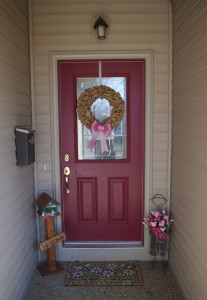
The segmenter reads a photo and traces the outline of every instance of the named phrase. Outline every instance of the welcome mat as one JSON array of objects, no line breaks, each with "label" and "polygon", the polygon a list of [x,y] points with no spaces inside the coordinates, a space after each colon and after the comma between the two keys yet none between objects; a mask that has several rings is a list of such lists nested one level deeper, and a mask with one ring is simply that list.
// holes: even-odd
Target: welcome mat
[{"label": "welcome mat", "polygon": [[138,261],[130,261],[96,262],[77,261],[75,262],[69,262],[68,269],[66,274],[65,285],[70,286],[93,286],[97,285],[101,286],[114,285],[125,285],[129,286],[136,285],[142,285],[143,282],[141,270]]}]

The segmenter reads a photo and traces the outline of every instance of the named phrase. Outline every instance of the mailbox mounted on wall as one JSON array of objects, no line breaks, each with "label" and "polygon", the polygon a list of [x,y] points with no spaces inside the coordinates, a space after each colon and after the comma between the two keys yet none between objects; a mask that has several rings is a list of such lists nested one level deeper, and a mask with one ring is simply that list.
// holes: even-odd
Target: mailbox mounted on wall
[{"label": "mailbox mounted on wall", "polygon": [[16,141],[16,151],[17,165],[29,165],[35,162],[35,147],[34,130],[30,130],[25,128],[16,127],[15,129]]}]

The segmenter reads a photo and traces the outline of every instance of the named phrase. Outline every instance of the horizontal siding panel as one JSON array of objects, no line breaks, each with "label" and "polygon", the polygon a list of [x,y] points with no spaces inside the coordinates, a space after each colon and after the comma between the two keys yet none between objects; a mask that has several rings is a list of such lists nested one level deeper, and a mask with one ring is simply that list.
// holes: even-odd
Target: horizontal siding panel
[{"label": "horizontal siding panel", "polygon": [[16,2],[14,6],[14,1],[9,0],[1,0],[1,5],[4,10],[9,14],[10,18],[14,20],[15,22],[16,27],[18,26],[20,29],[24,31],[27,36],[28,36],[28,22],[29,24],[28,16],[27,3],[27,1],[25,0],[21,0],[20,2],[16,0],[15,1]]},{"label": "horizontal siding panel", "polygon": [[[174,9],[173,10],[174,14],[173,15],[173,28],[174,35],[175,37],[175,32],[177,33],[179,28],[180,31],[182,27],[181,25],[183,25],[185,28],[184,23],[187,19],[191,19],[191,15],[194,9],[196,9],[196,6],[199,4],[200,0],[190,0],[190,4],[189,6],[189,1],[185,1],[181,0],[183,1],[174,1],[176,2],[180,2],[175,14]],[[173,8],[175,7],[173,4]]]},{"label": "horizontal siding panel", "polygon": [[46,125],[38,124],[37,123],[36,128],[37,133],[42,135],[42,134],[46,135],[47,133],[49,136],[50,132],[50,129],[51,131],[50,125]]},{"label": "horizontal siding panel", "polygon": [[[26,178],[26,176],[33,178],[33,171],[32,166],[30,167],[18,167],[15,162],[15,164],[11,165],[11,166],[4,170],[4,174],[0,174],[0,184],[6,184],[6,187],[10,186],[9,182],[11,182],[19,176],[21,177],[19,178]],[[15,151],[13,152],[14,156],[12,157],[15,157]],[[14,191],[10,188],[11,192],[13,193]],[[24,186],[23,186],[19,188],[24,188]]]},{"label": "horizontal siding panel", "polygon": [[47,95],[42,96],[44,95],[37,95],[35,98],[36,107],[37,106],[46,105],[50,105],[50,97]]},{"label": "horizontal siding panel", "polygon": [[46,115],[50,115],[50,106],[49,108],[48,104],[46,104],[43,102],[42,104],[38,105],[36,105],[36,114],[40,115],[42,114]]},{"label": "horizontal siding panel", "polygon": [[42,144],[38,144],[38,149],[39,153],[47,153],[51,151],[51,144],[44,143]]},{"label": "horizontal siding panel", "polygon": [[175,34],[175,30],[176,34],[173,35],[174,37],[173,41],[174,45],[174,51],[176,52],[180,49],[185,45],[185,42],[190,40],[192,36],[196,35],[196,34],[202,27],[204,23],[203,18],[206,14],[206,8],[205,1],[198,1],[199,5],[195,5],[194,7],[191,7],[191,14],[189,18],[185,18],[182,20],[183,22],[181,27],[179,27],[179,31],[176,31],[174,27],[173,26],[173,31]]},{"label": "horizontal siding panel", "polygon": [[169,97],[168,93],[161,93],[163,94],[159,93],[156,93],[154,96],[154,103],[162,105],[160,104],[168,104],[169,98]]},{"label": "horizontal siding panel", "polygon": [[36,121],[38,125],[45,125],[50,124],[50,115],[41,115],[43,114],[39,115],[36,117]]},{"label": "horizontal siding panel", "polygon": [[[152,135],[155,136],[156,134],[160,134],[166,137],[167,137],[167,141],[168,139],[169,133],[168,128],[169,127],[165,125],[167,124],[154,124],[154,125],[153,129],[155,134]],[[163,134],[164,132],[164,135]]]},{"label": "horizontal siding panel", "polygon": [[178,93],[176,93],[174,94],[175,100],[174,102],[176,103],[181,101],[182,102],[186,100],[190,101],[194,99],[198,99],[203,97],[207,88],[207,81],[203,82],[205,83],[201,83],[191,87],[190,85],[189,88],[190,89],[186,89]]},{"label": "horizontal siding panel", "polygon": [[[35,27],[35,31],[34,34],[37,35],[41,36],[50,35],[57,35],[80,34],[86,34],[90,33],[94,31],[92,22],[86,23],[81,22],[81,24],[79,23],[75,24],[77,25],[68,26],[68,24],[58,25],[49,25],[45,26],[41,25]],[[148,22],[139,24],[138,22],[134,23],[127,23],[121,22],[123,23],[110,24],[110,35],[115,34],[119,34],[120,32],[123,34],[133,33],[140,34],[147,33],[145,34],[152,33],[152,25],[154,25],[153,28],[153,33],[156,34],[168,34],[168,29],[167,27],[163,27],[163,23],[157,23],[159,24],[153,23],[153,24]]]},{"label": "horizontal siding panel", "polygon": [[48,180],[43,180],[39,182],[38,186],[39,190],[45,191],[43,190],[53,191],[53,185],[51,181],[51,180],[46,181]]},{"label": "horizontal siding panel", "polygon": [[9,152],[13,152],[15,148],[14,141],[15,140],[11,140],[3,143],[2,144],[0,148],[0,156],[2,155],[6,155],[4,154],[8,153],[8,148],[9,150]]},{"label": "horizontal siding panel", "polygon": [[[21,16],[19,16],[17,9],[15,13],[16,13],[15,18],[11,11],[12,6],[11,4],[9,9],[9,7],[5,8],[4,3],[3,5],[1,0],[0,8],[1,6],[0,13],[0,21],[1,19],[4,20],[7,24],[7,31],[9,27],[10,29],[8,30],[14,31],[17,33],[23,43],[27,43],[28,41],[28,19],[26,23],[24,24],[20,21],[23,20],[26,18],[22,18],[22,14]],[[9,0],[8,2],[10,2]]]},{"label": "horizontal siding panel", "polygon": [[14,139],[14,129],[12,128],[0,128],[0,143],[4,144],[1,142],[10,141],[12,139]]},{"label": "horizontal siding panel", "polygon": [[205,98],[197,99],[192,99],[192,101],[176,102],[174,104],[173,109],[175,114],[180,113],[193,113],[202,112],[206,112],[206,118],[207,116],[207,105],[206,96]]},{"label": "horizontal siding panel", "polygon": [[167,94],[168,92],[168,86],[164,85],[166,84],[161,82],[160,83],[154,84],[154,91],[155,95],[157,93]]},{"label": "horizontal siding panel", "polygon": [[[57,0],[35,0],[35,3],[39,5],[53,5],[62,4],[60,5],[68,4],[68,0],[58,0],[58,3]],[[89,4],[93,5],[97,4],[97,0],[70,0],[70,4],[75,4],[79,6],[80,5],[85,4]],[[119,4],[121,3],[126,4],[126,1],[124,0],[113,0],[113,2],[113,3],[117,3]],[[150,0],[144,0],[146,1],[141,0],[140,3],[144,3],[149,5],[154,1]],[[106,5],[106,4],[110,4],[112,1],[108,0],[103,0],[102,3]],[[166,4],[166,0],[156,0],[156,2],[161,4],[162,3]],[[130,0],[130,3],[137,3],[137,0]]]},{"label": "horizontal siding panel", "polygon": [[[164,190],[166,187],[167,183],[167,179],[165,180],[159,180],[153,179],[152,184],[153,192],[155,189],[159,189]],[[156,172],[154,175],[154,178],[156,178]]]},{"label": "horizontal siding panel", "polygon": [[166,152],[168,151],[168,147],[169,147],[167,142],[165,143],[163,142],[159,143],[155,140],[153,143],[153,147],[154,151],[158,151],[158,152],[162,151]]},{"label": "horizontal siding panel", "polygon": [[[144,23],[147,27],[152,25],[160,27],[162,24],[162,31],[166,30],[162,23],[168,23],[168,14],[161,14],[149,13],[145,14],[137,12],[131,14],[127,14],[127,13],[115,15],[111,14],[107,14],[107,18],[109,18],[111,27],[112,21],[115,26],[116,24],[125,25],[131,24],[138,25],[136,24],[143,26]],[[94,16],[92,19],[91,14],[86,15],[82,14],[75,15],[72,14],[68,15],[61,15],[61,19],[59,15],[45,15],[41,16],[41,15],[34,16],[33,20],[34,30],[35,35],[38,32],[36,31],[40,26],[44,27],[44,25],[48,27],[53,26],[59,26],[64,25],[66,26],[70,25],[75,26],[81,24],[91,24],[91,27],[93,27],[95,20]]]},{"label": "horizontal siding panel", "polygon": [[15,115],[15,114],[19,115],[23,115],[27,116],[27,115],[31,116],[31,106],[29,105],[25,105],[17,104],[6,102],[0,102],[0,114],[8,114]]},{"label": "horizontal siding panel", "polygon": [[[51,157],[52,153],[50,152],[46,153],[38,152],[37,154],[37,162],[42,162],[42,163],[50,161],[49,162],[53,161],[52,160]],[[37,150],[38,151],[38,147]]]},{"label": "horizontal siding panel", "polygon": [[119,7],[117,9],[117,3],[111,1],[107,5],[104,3],[96,3],[95,5],[90,3],[83,3],[79,6],[77,3],[71,4],[65,3],[67,4],[60,5],[57,1],[54,5],[46,4],[33,4],[33,13],[39,15],[54,15],[75,14],[86,14],[95,15],[100,13],[103,15],[107,15],[110,11],[110,14],[125,13],[135,13],[133,12],[145,13],[149,12],[149,6],[150,8],[150,12],[155,13],[165,13],[168,9],[168,5],[167,1],[165,2],[155,2],[153,1],[149,2],[143,1],[133,2],[129,2],[119,3]]},{"label": "horizontal siding panel", "polygon": [[[180,52],[177,56],[177,60],[174,64],[174,68],[175,72],[180,71],[180,67],[182,66],[182,68],[186,66],[187,67],[193,62],[197,60],[206,55],[207,50],[206,52],[207,39],[206,38],[201,40],[198,43],[194,44],[192,43],[190,47],[185,51],[185,56],[180,55]],[[197,55],[194,54],[197,53]],[[187,73],[186,75],[188,75]],[[201,67],[202,69],[202,66]]]},{"label": "horizontal siding panel", "polygon": [[160,50],[158,52],[154,52],[154,65],[157,66],[155,65],[159,66],[160,64],[164,64],[168,66],[168,56],[167,52],[163,51],[161,47]]},{"label": "horizontal siding panel", "polygon": [[165,171],[167,174],[168,169],[165,163],[163,162],[153,162],[153,170],[156,171]]},{"label": "horizontal siding panel", "polygon": [[2,168],[2,169],[7,167],[8,168],[9,168],[16,164],[16,152],[14,151],[8,151],[8,147],[7,149],[7,153],[1,155],[0,158],[0,168]]},{"label": "horizontal siding panel", "polygon": [[[16,69],[25,74],[30,74],[30,72],[29,65],[24,63],[26,62],[24,61],[23,63],[23,59],[21,60],[17,57],[15,53],[12,53],[9,48],[8,45],[2,45],[2,43],[1,42],[0,55],[0,59],[3,60],[14,67]],[[29,57],[28,59],[28,63],[29,63]]]},{"label": "horizontal siding panel", "polygon": [[[153,163],[156,162],[161,162],[165,163],[163,162],[167,163],[168,159],[168,153],[166,152],[154,152],[153,155]],[[155,176],[152,177],[156,178]]]},{"label": "horizontal siding panel", "polygon": [[10,39],[16,44],[19,44],[21,48],[21,50],[25,53],[27,53],[28,52],[24,49],[26,48],[27,50],[29,46],[28,41],[28,36],[26,36],[22,33],[20,33],[16,30],[16,26],[12,25],[14,26],[11,25],[3,19],[2,20],[2,16],[0,16],[0,30],[5,36],[8,35],[9,35]]},{"label": "horizontal siding panel", "polygon": [[153,137],[154,141],[161,142],[166,142],[167,144],[168,138],[168,132],[166,131],[162,132],[158,131],[157,133],[156,131]]},{"label": "horizontal siding panel", "polygon": [[7,116],[0,114],[0,127],[13,127],[13,128],[17,126],[31,126],[31,116],[13,115],[7,115]]},{"label": "horizontal siding panel", "polygon": [[[198,207],[198,211],[202,210],[206,211],[207,209],[205,206],[203,206],[202,200],[198,201],[198,196],[199,194],[200,200],[201,199],[205,198],[206,192],[206,183],[207,169],[204,165],[199,165],[195,162],[191,160],[187,157],[180,156],[178,152],[176,155],[176,163],[173,162],[172,167],[172,173],[177,175],[172,177],[173,186],[172,184],[173,191],[177,192],[175,191],[177,190],[173,187],[177,186],[182,187],[184,185],[190,187],[190,192],[198,195],[194,197],[192,197],[190,209],[192,209],[191,206],[195,206]],[[179,203],[173,203],[174,206],[178,205],[179,207]],[[194,176],[187,176],[187,174],[191,174]],[[189,189],[188,187],[187,192]],[[194,180],[197,179],[199,180]]]},{"label": "horizontal siding panel", "polygon": [[37,136],[36,139],[36,144],[42,144],[46,143],[50,144],[49,143],[51,144],[51,137],[50,135],[46,133],[42,134],[41,131],[39,131]]},{"label": "horizontal siding panel", "polygon": [[[128,44],[130,44],[130,51],[137,51],[138,48],[140,52],[141,51],[146,51],[146,49],[150,49],[154,48],[154,51],[159,52],[166,52],[168,49],[167,41],[163,42],[152,42],[149,36],[146,42],[140,39],[135,36],[131,37],[128,40],[127,34],[124,38],[120,33],[120,37],[116,36],[110,37],[110,44],[108,40],[102,45],[96,43],[96,39],[94,35],[94,39],[90,39],[89,36],[84,40],[80,34],[79,38],[76,38],[76,41],[70,40],[70,42],[61,44],[56,43],[56,40],[54,40],[54,43],[49,45],[49,47],[45,45],[41,46],[41,48],[37,50],[37,49],[33,50],[35,55],[39,54],[41,55],[48,51],[52,51],[52,49],[57,49],[54,51],[66,52],[64,51],[75,52],[82,52],[83,50],[87,52],[90,51],[92,52],[97,51],[120,51],[120,49],[123,51],[128,51]],[[76,44],[77,40],[83,42],[77,46]]]},{"label": "horizontal siding panel", "polygon": [[25,73],[21,71],[9,62],[5,61],[0,59],[0,68],[1,72],[5,74],[6,76],[11,77],[15,79],[19,82],[22,83],[22,82],[27,85],[29,85],[29,79],[28,77],[29,73]]},{"label": "horizontal siding panel", "polygon": [[37,96],[37,97],[41,95],[42,96],[44,97],[48,95],[49,91],[49,87],[47,86],[38,86],[34,88],[35,93]]},{"label": "horizontal siding panel", "polygon": [[155,169],[155,173],[156,175],[158,179],[159,177],[159,181],[161,181],[165,182],[166,185],[167,175],[167,171],[162,171],[158,170],[156,171]]},{"label": "horizontal siding panel", "polygon": [[[20,10],[23,20],[24,23],[28,23],[28,18],[29,14],[28,7],[28,1],[26,0],[24,0],[20,2],[17,0],[15,0],[17,5],[18,5],[18,7]],[[26,15],[26,20],[25,18]],[[23,15],[24,13],[24,17]]]},{"label": "horizontal siding panel", "polygon": [[12,90],[17,92],[21,92],[21,93],[29,95],[30,93],[30,87],[25,83],[19,82],[16,78],[14,79],[12,75],[10,76],[8,76],[0,72],[0,84],[8,89],[10,88]]},{"label": "horizontal siding panel", "polygon": [[2,229],[0,235],[0,239],[4,241],[0,248],[0,282],[2,283],[0,291],[0,299],[11,300],[22,299],[24,293],[37,261],[37,250],[35,245],[36,239],[36,231],[34,201],[34,181],[33,166],[18,167],[16,164],[16,153],[14,128],[19,125],[24,126],[31,125],[30,77],[29,57],[28,2],[25,0],[20,1],[12,0],[2,0],[0,4],[0,38],[1,42],[0,57],[0,189],[1,193],[0,206],[1,211],[5,211],[0,219],[0,225]]},{"label": "horizontal siding panel", "polygon": [[173,126],[173,130],[174,134],[179,134],[187,137],[188,136],[192,137],[196,137],[204,140],[207,139],[207,126],[198,126],[188,125],[176,124]]},{"label": "horizontal siding panel", "polygon": [[187,125],[196,125],[194,126],[201,125],[207,125],[207,112],[203,112],[199,111],[200,112],[192,113],[180,113],[174,116],[173,119],[173,123],[174,123],[182,125],[186,124]]},{"label": "horizontal siding panel", "polygon": [[[16,234],[14,230],[12,232],[12,227],[16,226],[18,227],[16,228],[21,227],[21,223],[24,219],[22,216],[25,214],[19,214],[20,210],[24,211],[25,210],[29,209],[29,206],[31,209],[31,203],[25,200],[24,205],[24,207],[22,201],[18,201],[19,198],[22,197],[22,199],[28,199],[29,197],[33,199],[34,189],[33,191],[33,187],[31,184],[26,188],[21,186],[16,194],[13,198],[13,199],[5,197],[5,201],[6,203],[4,207],[4,208],[8,210],[8,216],[3,215],[0,221],[1,226],[9,219],[7,218],[12,219],[12,217],[14,217],[16,211],[16,217],[12,222],[7,225],[7,230],[4,231],[3,236],[4,237],[8,236],[7,235],[9,231],[10,233],[11,243],[12,245],[12,240],[14,240]],[[24,234],[21,229],[19,234]]]},{"label": "horizontal siding panel", "polygon": [[[191,189],[190,191],[190,195],[187,193],[183,193],[184,190],[187,191],[186,186],[184,185],[180,188],[182,189],[177,188],[177,194],[174,195],[178,198],[180,193],[181,194],[186,198],[182,198],[184,199],[179,198],[181,205],[176,207],[177,211],[177,221],[176,227],[178,228],[184,226],[182,231],[182,240],[178,243],[183,246],[183,242],[186,246],[185,252],[187,252],[187,256],[186,258],[190,264],[194,266],[196,269],[196,263],[197,263],[198,268],[196,271],[197,274],[196,279],[202,277],[201,273],[198,270],[200,269],[201,265],[206,253],[204,248],[202,247],[201,246],[200,241],[202,238],[205,244],[207,243],[207,239],[206,237],[202,237],[202,233],[196,225],[196,222],[198,222],[202,214],[203,218],[205,212],[200,213],[200,209],[199,211],[194,210],[194,211],[188,209],[188,206],[185,206],[185,210],[183,213],[183,211],[180,207],[182,206],[183,202],[187,200],[190,204],[191,202],[191,198],[196,196],[195,194],[191,193]],[[187,215],[191,215],[192,219],[196,221],[192,224],[190,233],[188,233],[188,219]],[[196,259],[196,261],[194,259],[197,255],[196,256],[198,250],[200,252],[200,256]],[[196,243],[192,245],[192,240]],[[189,188],[188,185],[187,188]],[[186,215],[185,213],[186,210]],[[183,219],[183,224],[182,222]]]},{"label": "horizontal siding panel", "polygon": [[22,105],[28,105],[29,101],[30,101],[30,96],[29,94],[27,95],[21,92],[19,92],[12,90],[8,87],[0,86],[0,101],[5,101],[6,98],[10,103],[16,103]]},{"label": "horizontal siding panel", "polygon": [[162,124],[168,124],[168,115],[165,113],[161,114],[163,113],[156,114],[155,112],[154,116],[154,120],[156,123],[157,124],[161,123]]},{"label": "horizontal siding panel", "polygon": [[[8,37],[1,32],[1,30],[0,29],[0,34],[1,46],[9,50],[7,51],[20,62],[22,66],[26,65],[29,70],[29,55],[27,52],[23,52],[22,49],[21,45],[16,44],[14,40],[12,38]],[[5,57],[3,56],[4,59],[6,59],[6,55]],[[22,68],[21,66],[20,70]]]},{"label": "horizontal siding panel", "polygon": [[48,86],[49,84],[49,78],[48,74],[46,75],[42,75],[38,76],[37,80],[36,81],[37,85],[40,86]]},{"label": "horizontal siding panel", "polygon": [[191,61],[185,60],[185,58],[182,62],[182,65],[177,65],[173,68],[174,72],[177,76],[177,79],[175,80],[179,81],[179,78],[185,77],[188,74],[193,74],[197,72],[199,70],[203,69],[205,66],[204,62],[207,62],[207,55],[206,50],[204,53],[200,53],[200,52],[195,55],[193,60]]},{"label": "horizontal siding panel", "polygon": [[[65,49],[63,47],[72,44],[70,43],[79,44],[81,38],[81,44],[84,45],[91,43],[95,44],[97,39],[94,33],[93,37],[90,31],[84,35],[83,31],[78,34],[72,34],[69,36],[66,34],[52,35],[45,35],[39,36],[34,38],[34,43],[38,45],[38,44],[42,45],[41,48],[41,52],[45,49],[55,49],[55,47],[59,47],[57,50]],[[112,32],[108,37],[102,47],[108,44],[123,44],[127,42],[132,44],[142,42],[146,46],[152,45],[156,49],[163,46],[168,47],[168,38],[167,34],[158,34],[153,33],[145,34],[138,34],[132,33],[124,34],[120,32],[116,34]],[[98,45],[100,49],[100,45]],[[36,48],[35,53],[36,55]]]},{"label": "horizontal siding panel", "polygon": [[167,114],[168,114],[168,111],[169,107],[168,103],[164,104],[163,103],[159,104],[156,103],[154,106],[154,111],[155,115],[156,113]]},{"label": "horizontal siding panel", "polygon": [[184,90],[189,89],[187,88],[192,87],[206,82],[207,74],[207,68],[205,67],[201,69],[196,70],[198,71],[197,72],[188,74],[190,73],[185,72],[185,77],[183,72],[182,80],[178,81],[176,79],[176,86],[174,90],[174,94],[176,94],[183,91]]},{"label": "horizontal siding panel", "polygon": [[[197,139],[198,138],[193,138],[182,136],[177,134],[175,137],[175,142],[173,142],[173,153],[176,155],[181,155],[192,162],[194,162],[200,165],[207,167],[207,161],[205,160],[207,151],[207,140]],[[183,151],[184,148],[189,150],[187,151]]]},{"label": "horizontal siding panel", "polygon": [[52,176],[51,172],[47,172],[45,171],[43,172],[39,172],[39,180],[44,181],[52,181]]},{"label": "horizontal siding panel", "polygon": [[168,74],[168,65],[167,67],[166,63],[162,62],[158,62],[157,58],[154,63],[154,72],[157,73],[164,73]]},{"label": "horizontal siding panel", "polygon": [[[173,21],[173,49],[173,59],[174,63],[173,72],[173,87],[174,91],[173,104],[173,108],[172,161],[171,184],[171,210],[175,220],[175,224],[171,241],[171,249],[170,262],[175,272],[187,299],[192,300],[196,299],[201,300],[206,299],[207,295],[206,277],[207,271],[206,255],[207,239],[205,232],[205,217],[207,213],[207,204],[206,200],[207,192],[206,178],[207,174],[207,111],[206,98],[207,82],[206,78],[207,72],[207,41],[206,37],[207,23],[206,19],[207,5],[207,1],[181,1],[175,0],[173,3],[173,10],[174,14]],[[192,286],[191,290],[188,286]]]}]

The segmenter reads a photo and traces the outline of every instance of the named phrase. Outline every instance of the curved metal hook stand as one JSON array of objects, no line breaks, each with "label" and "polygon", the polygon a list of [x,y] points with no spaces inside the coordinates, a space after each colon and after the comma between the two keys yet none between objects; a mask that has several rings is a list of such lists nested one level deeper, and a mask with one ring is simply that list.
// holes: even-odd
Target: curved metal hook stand
[{"label": "curved metal hook stand", "polygon": [[[151,198],[153,199],[151,199],[154,205],[158,207],[163,206],[165,206],[168,201],[164,196],[165,195],[160,194],[156,194]],[[158,204],[157,205],[156,200],[162,200],[163,201],[162,204]]]}]

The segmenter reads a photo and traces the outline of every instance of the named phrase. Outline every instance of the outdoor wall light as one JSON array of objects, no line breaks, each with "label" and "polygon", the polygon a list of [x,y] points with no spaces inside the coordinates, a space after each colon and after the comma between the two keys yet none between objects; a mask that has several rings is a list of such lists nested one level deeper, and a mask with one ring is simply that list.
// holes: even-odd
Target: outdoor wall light
[{"label": "outdoor wall light", "polygon": [[94,29],[96,30],[98,35],[98,39],[102,40],[105,39],[106,30],[108,26],[106,22],[100,17],[96,20],[96,21],[94,25]]}]

